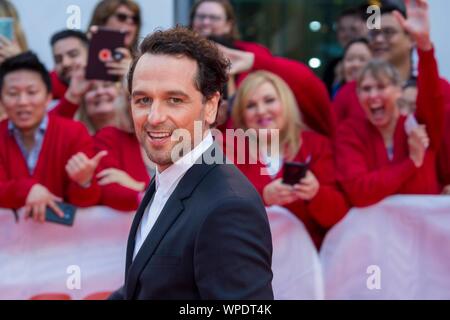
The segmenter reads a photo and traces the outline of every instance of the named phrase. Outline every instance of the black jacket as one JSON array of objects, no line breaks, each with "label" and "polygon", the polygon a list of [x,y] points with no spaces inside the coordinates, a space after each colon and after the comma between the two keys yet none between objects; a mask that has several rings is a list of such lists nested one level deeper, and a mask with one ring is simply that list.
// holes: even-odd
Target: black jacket
[{"label": "black jacket", "polygon": [[[271,234],[265,209],[261,198],[249,181],[234,165],[222,164],[207,164],[203,161],[188,170],[168,200],[153,228],[143,244],[134,261],[132,261],[137,230],[144,212],[155,191],[154,180],[150,185],[133,221],[128,241],[125,278],[124,286],[112,294],[110,299],[148,299],[177,300],[204,299],[237,300],[243,299],[258,300],[273,299],[271,262],[272,252]],[[212,152],[216,145],[204,153]]]}]

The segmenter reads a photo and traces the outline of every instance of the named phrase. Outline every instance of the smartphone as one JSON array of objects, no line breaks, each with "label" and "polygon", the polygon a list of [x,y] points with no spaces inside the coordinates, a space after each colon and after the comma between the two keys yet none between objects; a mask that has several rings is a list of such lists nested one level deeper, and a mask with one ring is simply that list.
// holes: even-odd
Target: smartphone
[{"label": "smartphone", "polygon": [[309,162],[302,163],[298,162],[286,162],[284,165],[283,179],[282,182],[283,184],[290,185],[292,186],[298,184],[304,177],[305,179],[306,174],[309,169]]},{"label": "smartphone", "polygon": [[75,219],[76,207],[70,204],[61,202],[57,202],[58,207],[63,211],[64,215],[64,217],[59,217],[54,211],[54,210],[47,206],[46,211],[46,221],[49,222],[55,223],[67,226],[73,226],[74,220]]},{"label": "smartphone", "polygon": [[90,42],[88,58],[88,63],[86,69],[86,79],[91,80],[99,80],[112,81],[114,82],[120,80],[119,76],[108,74],[106,64],[107,62],[120,61],[124,57],[117,49],[125,46],[125,33],[119,31],[102,28],[98,28],[97,32],[93,33]]},{"label": "smartphone", "polygon": [[3,17],[1,18],[0,19],[0,35],[4,36],[6,38],[11,41],[13,41],[14,35],[14,30],[13,25],[14,21],[13,18],[7,17]]}]

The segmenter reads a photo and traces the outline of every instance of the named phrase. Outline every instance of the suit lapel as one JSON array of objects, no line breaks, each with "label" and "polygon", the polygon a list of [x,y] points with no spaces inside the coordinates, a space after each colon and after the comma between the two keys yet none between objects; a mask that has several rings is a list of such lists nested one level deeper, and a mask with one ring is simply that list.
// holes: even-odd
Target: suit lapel
[{"label": "suit lapel", "polygon": [[143,244],[129,268],[128,273],[128,278],[126,279],[127,285],[127,297],[133,297],[138,279],[147,262],[153,254],[159,243],[183,210],[183,206],[180,200],[175,196],[177,195],[173,194],[168,200],[152,229]]},{"label": "suit lapel", "polygon": [[[132,259],[134,248],[134,241],[135,235],[144,211],[154,191],[154,186],[152,194],[148,191],[146,195],[147,201],[142,202],[147,204],[139,208],[137,215],[134,221],[129,240],[127,259],[126,292],[126,296],[133,299],[139,277],[143,270],[167,232],[182,213],[184,209],[183,200],[190,197],[190,196],[197,186],[203,179],[206,174],[216,166],[215,164],[208,165],[203,161],[199,164],[194,164],[186,173],[177,186],[172,194],[167,201],[154,226],[145,240],[134,261]],[[214,145],[204,153],[210,154],[219,148],[217,145]]]},{"label": "suit lapel", "polygon": [[135,239],[138,228],[143,215],[147,207],[155,192],[155,179],[153,178],[143,199],[137,211],[132,224],[128,239],[127,251],[126,262],[126,267],[125,280],[128,274],[129,268],[132,262],[135,244]]}]

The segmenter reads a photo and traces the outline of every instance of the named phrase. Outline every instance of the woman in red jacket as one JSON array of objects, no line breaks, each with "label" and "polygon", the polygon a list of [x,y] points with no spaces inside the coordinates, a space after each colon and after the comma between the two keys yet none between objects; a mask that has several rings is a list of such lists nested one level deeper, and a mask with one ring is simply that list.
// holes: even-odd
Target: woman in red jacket
[{"label": "woman in red jacket", "polygon": [[426,3],[421,1],[413,11],[409,7],[410,19],[406,20],[397,13],[397,17],[402,25],[414,39],[418,47],[419,61],[418,94],[415,118],[400,116],[397,101],[401,95],[401,80],[395,68],[387,62],[373,61],[364,69],[358,80],[358,94],[360,103],[366,115],[366,119],[356,118],[348,119],[340,126],[336,136],[336,159],[338,178],[352,204],[356,206],[368,206],[376,203],[389,196],[396,194],[439,194],[440,188],[436,173],[436,154],[443,138],[444,101],[433,48],[430,37],[427,9]]},{"label": "woman in red jacket", "polygon": [[[233,119],[236,126],[243,129],[252,134],[245,149],[246,157],[244,163],[235,157],[235,162],[239,169],[245,174],[258,190],[267,206],[277,205],[285,207],[303,221],[317,247],[319,247],[327,230],[340,220],[344,216],[348,209],[344,198],[337,188],[335,178],[332,150],[328,139],[318,134],[307,130],[303,124],[292,92],[284,81],[272,73],[261,71],[252,74],[245,79],[238,91],[233,109]],[[293,186],[283,184],[282,179],[284,171],[283,165],[285,161],[310,163],[306,176]],[[251,140],[255,140],[259,143],[258,151],[252,148]],[[227,142],[227,153],[229,156],[233,145]],[[275,139],[278,132],[280,139]],[[270,154],[263,150],[271,150]]]}]

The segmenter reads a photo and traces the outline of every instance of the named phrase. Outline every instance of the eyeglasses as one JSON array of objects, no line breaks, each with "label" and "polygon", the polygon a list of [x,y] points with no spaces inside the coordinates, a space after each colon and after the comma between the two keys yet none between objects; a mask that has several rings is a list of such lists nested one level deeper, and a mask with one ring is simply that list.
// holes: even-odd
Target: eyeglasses
[{"label": "eyeglasses", "polygon": [[123,23],[129,21],[136,25],[139,24],[140,20],[138,16],[136,15],[130,15],[123,13],[118,12],[120,13],[115,13],[114,15],[117,19],[119,21]]},{"label": "eyeglasses", "polygon": [[200,14],[196,14],[194,18],[194,19],[199,21],[203,21],[207,19],[208,19],[212,22],[215,23],[219,22],[225,19],[221,16],[216,15]]},{"label": "eyeglasses", "polygon": [[397,34],[401,32],[393,28],[385,28],[380,30],[376,29],[370,30],[368,35],[369,41],[375,41],[379,35],[382,35],[383,37],[386,41],[389,41]]}]

